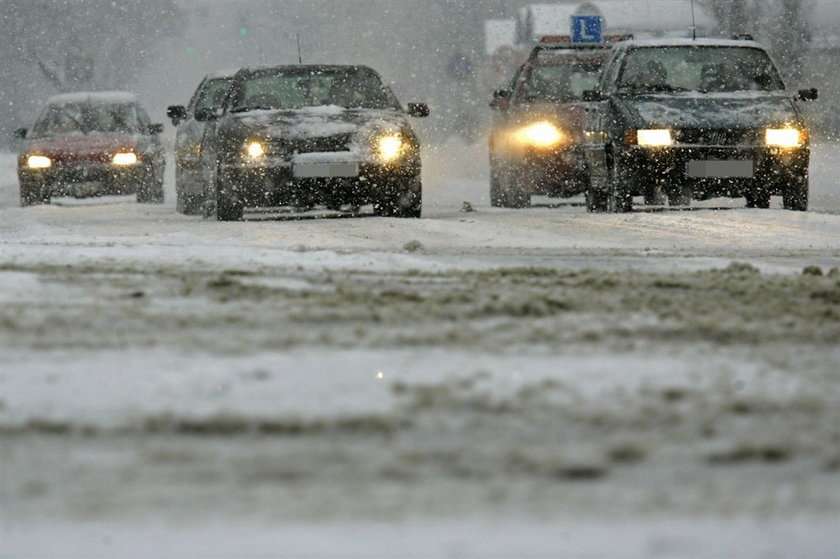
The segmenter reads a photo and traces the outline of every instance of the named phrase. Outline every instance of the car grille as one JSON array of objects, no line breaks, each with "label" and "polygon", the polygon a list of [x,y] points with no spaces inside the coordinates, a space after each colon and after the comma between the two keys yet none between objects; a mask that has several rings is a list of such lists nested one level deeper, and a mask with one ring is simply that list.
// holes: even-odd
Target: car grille
[{"label": "car grille", "polygon": [[675,130],[675,142],[681,144],[726,146],[745,145],[750,145],[755,144],[758,137],[757,131],[752,129],[718,129],[696,128],[688,128]]},{"label": "car grille", "polygon": [[348,151],[352,140],[352,134],[342,134],[322,137],[292,138],[277,138],[273,139],[268,142],[268,154],[272,156],[289,156],[294,153],[330,152],[337,151]]}]

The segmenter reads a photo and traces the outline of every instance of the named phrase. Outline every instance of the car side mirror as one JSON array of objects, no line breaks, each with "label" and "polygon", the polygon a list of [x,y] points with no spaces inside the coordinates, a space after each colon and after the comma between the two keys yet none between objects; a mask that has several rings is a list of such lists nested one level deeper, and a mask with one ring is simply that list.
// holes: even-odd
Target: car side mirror
[{"label": "car side mirror", "polygon": [[583,101],[588,102],[599,102],[604,100],[605,96],[598,90],[584,90],[582,93],[582,97]]},{"label": "car side mirror", "polygon": [[18,139],[25,139],[27,135],[28,131],[26,128],[19,128],[14,131],[14,137]]},{"label": "car side mirror", "polygon": [[159,123],[154,123],[156,124],[152,124],[148,125],[147,130],[149,135],[154,135],[162,133],[164,128],[163,124]]},{"label": "car side mirror", "polygon": [[512,92],[507,89],[500,89],[493,92],[493,100],[489,104],[490,108],[496,110],[507,110],[509,106]]},{"label": "car side mirror", "polygon": [[806,89],[800,89],[797,94],[797,96],[800,100],[807,101],[814,100],[818,99],[818,90],[815,88],[810,88]]},{"label": "car side mirror", "polygon": [[212,108],[206,107],[208,108],[202,108],[196,109],[195,114],[195,120],[201,122],[205,122],[215,120],[217,117],[216,111]]},{"label": "car side mirror", "polygon": [[185,107],[181,105],[175,105],[167,107],[167,116],[172,122],[175,127],[182,121],[187,119],[187,112]]},{"label": "car side mirror", "polygon": [[409,116],[420,118],[426,117],[430,115],[430,110],[428,104],[424,103],[408,103],[407,110]]}]

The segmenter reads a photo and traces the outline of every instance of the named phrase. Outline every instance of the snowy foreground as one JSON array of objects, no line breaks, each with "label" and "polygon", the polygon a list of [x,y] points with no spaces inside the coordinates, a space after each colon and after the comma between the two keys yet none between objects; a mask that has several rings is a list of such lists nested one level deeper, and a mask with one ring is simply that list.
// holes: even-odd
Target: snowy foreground
[{"label": "snowy foreground", "polygon": [[54,205],[20,209],[12,154],[0,157],[0,557],[89,558],[604,558],[838,558],[840,545],[840,145],[816,145],[812,165],[812,211],[745,210],[741,199],[700,202],[690,211],[638,211],[625,215],[588,215],[576,200],[524,210],[494,210],[488,202],[483,149],[454,144],[424,153],[424,220],[404,220],[312,212],[296,220],[285,214],[253,214],[245,223],[219,223],[175,214],[171,167],[164,206],[137,205],[130,198],[58,199]]}]

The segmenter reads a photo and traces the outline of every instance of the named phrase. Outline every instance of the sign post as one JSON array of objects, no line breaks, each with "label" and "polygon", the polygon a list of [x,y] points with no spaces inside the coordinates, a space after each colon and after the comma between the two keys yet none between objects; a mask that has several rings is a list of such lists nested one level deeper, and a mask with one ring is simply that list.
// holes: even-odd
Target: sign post
[{"label": "sign post", "polygon": [[586,16],[571,16],[571,34],[573,43],[598,43],[602,42],[602,16],[592,15]]}]

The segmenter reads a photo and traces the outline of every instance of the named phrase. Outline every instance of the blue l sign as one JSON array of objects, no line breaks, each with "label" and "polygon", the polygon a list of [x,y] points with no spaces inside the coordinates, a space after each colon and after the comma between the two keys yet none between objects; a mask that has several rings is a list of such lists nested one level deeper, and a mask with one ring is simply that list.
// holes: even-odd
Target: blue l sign
[{"label": "blue l sign", "polygon": [[600,16],[572,16],[572,43],[600,43],[602,40],[602,33],[601,29],[602,25]]}]

